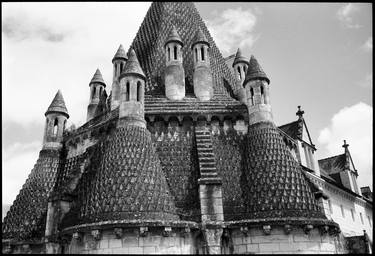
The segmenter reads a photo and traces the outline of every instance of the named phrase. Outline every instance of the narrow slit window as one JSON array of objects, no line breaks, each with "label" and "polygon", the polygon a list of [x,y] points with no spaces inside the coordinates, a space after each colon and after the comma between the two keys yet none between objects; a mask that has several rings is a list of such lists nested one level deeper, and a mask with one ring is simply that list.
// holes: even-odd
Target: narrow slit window
[{"label": "narrow slit window", "polygon": [[99,97],[101,97],[103,88],[101,87],[100,86]]},{"label": "narrow slit window", "polygon": [[137,101],[140,101],[141,97],[141,84],[138,80],[137,85]]},{"label": "narrow slit window", "polygon": [[264,87],[262,85],[260,89],[261,89],[261,95],[265,94],[264,93]]},{"label": "narrow slit window", "polygon": [[241,71],[239,65],[237,69],[238,71],[238,75],[239,79],[243,78],[241,76]]},{"label": "narrow slit window", "polygon": [[54,137],[55,136],[57,135],[58,123],[58,119],[56,118],[54,122],[53,133]]},{"label": "narrow slit window", "polygon": [[331,200],[328,200],[329,208],[331,214],[333,214],[333,211],[332,204]]},{"label": "narrow slit window", "polygon": [[128,81],[126,84],[126,101],[129,101],[130,97],[130,85]]},{"label": "narrow slit window", "polygon": [[121,61],[120,68],[120,74],[123,70],[123,63]]},{"label": "narrow slit window", "polygon": [[96,87],[94,85],[93,90],[92,97],[90,98],[94,98],[96,93]]},{"label": "narrow slit window", "polygon": [[351,209],[351,213],[353,222],[355,222],[355,216],[354,211],[355,210]]},{"label": "narrow slit window", "polygon": [[245,75],[246,73],[246,66],[243,66],[243,69]]},{"label": "narrow slit window", "polygon": [[343,205],[340,205],[341,209],[342,217],[345,218],[345,215]]},{"label": "narrow slit window", "polygon": [[360,213],[360,217],[362,225],[364,224],[363,217],[362,213]]},{"label": "narrow slit window", "polygon": [[198,62],[198,51],[196,47],[195,49],[195,54],[196,62]]},{"label": "narrow slit window", "polygon": [[174,46],[174,60],[177,60],[177,46]]},{"label": "narrow slit window", "polygon": [[250,88],[251,97],[255,96],[254,95],[254,93],[253,88]]},{"label": "narrow slit window", "polygon": [[170,53],[171,55],[170,51],[170,47],[168,47],[168,61],[170,61]]},{"label": "narrow slit window", "polygon": [[205,48],[201,47],[201,51],[202,61],[204,61],[205,60],[204,49]]}]

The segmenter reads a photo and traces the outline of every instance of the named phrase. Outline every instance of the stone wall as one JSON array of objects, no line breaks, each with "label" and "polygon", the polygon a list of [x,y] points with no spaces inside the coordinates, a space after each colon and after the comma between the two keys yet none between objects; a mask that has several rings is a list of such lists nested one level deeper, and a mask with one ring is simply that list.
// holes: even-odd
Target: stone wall
[{"label": "stone wall", "polygon": [[250,228],[246,235],[238,229],[231,230],[232,250],[234,254],[300,254],[328,254],[345,253],[344,244],[337,236],[333,237],[328,234],[321,235],[320,231],[316,227],[308,233],[310,234],[305,234],[304,229],[293,226],[292,231],[288,234],[285,233],[284,228],[280,227],[273,227],[269,236],[265,234],[261,227],[257,228]]},{"label": "stone wall", "polygon": [[124,230],[122,238],[116,238],[113,230],[103,231],[99,240],[95,240],[93,236],[89,233],[83,234],[79,240],[73,238],[70,242],[70,244],[64,248],[64,253],[67,254],[79,253],[90,254],[94,253],[105,254],[183,254],[196,254],[196,247],[191,233],[184,234],[173,232],[168,236],[163,236],[160,231],[151,231],[145,236],[140,236],[138,230],[130,230]]}]

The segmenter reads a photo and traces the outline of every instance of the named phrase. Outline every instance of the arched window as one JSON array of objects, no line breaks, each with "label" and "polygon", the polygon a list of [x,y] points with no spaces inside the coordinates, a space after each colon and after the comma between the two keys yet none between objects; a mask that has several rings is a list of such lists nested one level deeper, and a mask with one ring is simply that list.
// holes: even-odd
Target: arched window
[{"label": "arched window", "polygon": [[168,47],[168,61],[170,61],[170,53],[171,55],[170,51],[170,47]]},{"label": "arched window", "polygon": [[254,95],[254,91],[252,87],[250,89],[251,97],[255,96]]},{"label": "arched window", "polygon": [[264,93],[264,89],[263,85],[260,87],[261,91],[261,95],[265,94]]},{"label": "arched window", "polygon": [[204,49],[205,48],[201,47],[201,53],[202,61],[204,61],[205,60]]},{"label": "arched window", "polygon": [[174,46],[174,60],[177,60],[177,46]]},{"label": "arched window", "polygon": [[240,80],[241,78],[241,73],[240,66],[237,67],[239,78]]},{"label": "arched window", "polygon": [[53,136],[56,136],[57,135],[58,125],[58,118],[55,118],[53,130]]},{"label": "arched window", "polygon": [[140,101],[141,99],[141,83],[139,80],[137,83],[137,101]]},{"label": "arched window", "polygon": [[92,98],[91,96],[92,100],[95,96],[96,92],[96,88],[94,85],[93,89]]},{"label": "arched window", "polygon": [[130,85],[128,81],[126,84],[126,101],[129,101],[130,99]]},{"label": "arched window", "polygon": [[120,72],[118,73],[121,73],[123,69],[123,63],[121,61],[120,68]]},{"label": "arched window", "polygon": [[196,62],[198,62],[198,51],[196,47],[195,49],[195,54]]}]

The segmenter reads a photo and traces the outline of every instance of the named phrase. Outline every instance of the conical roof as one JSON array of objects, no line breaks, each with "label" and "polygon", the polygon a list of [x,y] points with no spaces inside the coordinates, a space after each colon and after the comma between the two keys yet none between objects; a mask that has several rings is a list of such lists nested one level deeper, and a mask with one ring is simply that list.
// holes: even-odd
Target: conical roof
[{"label": "conical roof", "polygon": [[173,25],[172,24],[172,28],[167,39],[165,43],[165,45],[171,42],[176,42],[182,45],[183,47],[183,41],[182,41],[180,36],[179,35],[175,26]]},{"label": "conical roof", "polygon": [[269,79],[261,67],[258,62],[253,55],[252,55],[250,59],[249,66],[247,70],[246,76],[244,82],[245,85],[249,80],[258,79],[263,79],[267,81],[267,83],[271,83]]},{"label": "conical roof", "polygon": [[67,110],[62,94],[60,90],[59,89],[55,96],[50,105],[45,113],[45,115],[46,115],[53,112],[57,112],[65,114],[65,115],[69,118],[68,110]]},{"label": "conical roof", "polygon": [[102,77],[102,75],[99,69],[97,69],[94,75],[89,84],[91,85],[93,83],[100,83],[104,85],[104,87],[106,87],[105,83]]},{"label": "conical roof", "polygon": [[165,89],[162,79],[164,75],[165,65],[165,43],[174,25],[179,33],[183,43],[189,47],[182,47],[182,54],[184,70],[186,79],[185,85],[187,94],[194,94],[193,80],[194,68],[194,57],[190,47],[198,30],[200,28],[210,44],[210,65],[213,77],[214,94],[223,94],[228,97],[229,93],[226,88],[235,88],[236,82],[235,78],[216,45],[200,15],[192,2],[153,2],[146,15],[131,46],[136,52],[142,68],[146,76],[146,81],[145,94],[160,95],[164,95]]},{"label": "conical roof", "polygon": [[120,75],[120,79],[125,76],[128,75],[134,75],[139,76],[144,79],[146,79],[145,75],[140,65],[136,54],[133,48],[131,48],[129,53],[128,55],[128,59],[122,72]]},{"label": "conical roof", "polygon": [[277,128],[272,122],[261,122],[249,126],[246,141],[245,176],[245,181],[248,187],[244,194],[244,202],[246,209],[246,217],[250,219],[281,218],[315,218],[327,220],[323,212],[322,213],[317,201],[314,197],[309,180],[305,175],[299,164],[292,156]]},{"label": "conical roof", "polygon": [[245,59],[247,58],[243,56],[241,51],[240,48],[238,48],[235,58],[232,65],[233,68],[235,64],[240,63],[242,62],[247,64],[248,66],[249,64],[249,62]]},{"label": "conical roof", "polygon": [[127,126],[118,128],[103,141],[97,144],[94,148],[91,156],[91,161],[83,175],[77,188],[78,194],[78,200],[76,206],[66,218],[63,222],[63,226],[75,225],[84,223],[88,223],[119,220],[124,221],[143,221],[148,220],[159,221],[178,221],[180,218],[176,211],[175,203],[152,141],[150,132],[145,128],[134,126]]},{"label": "conical roof", "polygon": [[116,59],[117,61],[117,59],[126,61],[127,59],[127,57],[124,49],[121,43],[117,51],[112,60],[112,64]]},{"label": "conical roof", "polygon": [[209,46],[209,43],[206,37],[200,28],[199,28],[195,36],[194,41],[191,47],[192,48],[193,48],[195,44],[200,43],[201,43],[205,44]]}]

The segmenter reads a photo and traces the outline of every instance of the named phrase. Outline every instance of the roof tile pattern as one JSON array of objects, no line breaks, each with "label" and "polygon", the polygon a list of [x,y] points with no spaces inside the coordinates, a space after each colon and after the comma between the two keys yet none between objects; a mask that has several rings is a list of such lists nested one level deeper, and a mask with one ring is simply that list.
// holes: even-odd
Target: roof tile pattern
[{"label": "roof tile pattern", "polygon": [[298,120],[281,126],[279,126],[279,130],[280,129],[292,138],[295,139],[302,139],[302,133],[303,127],[302,120]]},{"label": "roof tile pattern", "polygon": [[172,26],[172,28],[168,37],[165,43],[165,45],[171,42],[176,42],[181,44],[182,46],[183,44],[183,43],[180,36],[179,35],[177,31],[175,26]]},{"label": "roof tile pattern", "polygon": [[263,70],[254,56],[252,55],[250,59],[249,64],[245,78],[244,83],[245,85],[249,80],[258,79],[263,79],[270,83],[270,81],[269,79]]},{"label": "roof tile pattern", "polygon": [[58,151],[54,150],[43,150],[39,152],[39,157],[35,165],[17,197],[10,208],[5,218],[2,226],[3,238],[9,238],[17,240],[30,240],[40,238],[44,236],[48,199],[49,194],[55,183],[60,161],[60,156]]},{"label": "roof tile pattern", "polygon": [[[146,129],[135,126],[127,126],[118,129],[111,134],[104,140],[96,145],[90,158],[90,162],[87,166],[77,187],[78,200],[76,205],[71,214],[67,216],[64,225],[71,224],[77,224],[116,220],[151,220],[172,221],[179,220],[176,210],[174,199],[170,192],[169,188],[151,139],[151,134]],[[79,214],[75,222],[73,217],[74,213]]]},{"label": "roof tile pattern", "polygon": [[235,80],[227,65],[203,21],[193,3],[189,2],[154,2],[149,9],[133,42],[131,47],[135,49],[141,66],[147,77],[146,88],[146,94],[164,94],[165,89],[163,81],[163,72],[165,68],[165,52],[164,45],[171,30],[174,25],[184,44],[182,50],[183,62],[186,78],[186,93],[193,93],[193,77],[194,67],[193,54],[191,47],[199,27],[208,40],[210,47],[210,66],[213,74],[214,90],[215,93],[228,93],[225,91],[235,88]]},{"label": "roof tile pattern", "polygon": [[274,124],[269,122],[262,122],[249,126],[246,141],[246,152],[244,176],[243,175],[244,188],[242,188],[247,218],[269,218],[292,217],[310,217],[326,219],[315,199],[308,182],[299,164],[295,161]]},{"label": "roof tile pattern", "polygon": [[97,69],[95,73],[90,82],[90,84],[95,83],[100,83],[104,85],[104,87],[106,86],[101,73],[99,69]]},{"label": "roof tile pattern", "polygon": [[47,110],[45,114],[46,115],[53,112],[58,112],[66,114],[69,117],[68,111],[66,107],[64,99],[60,90],[59,89],[55,96]]},{"label": "roof tile pattern", "polygon": [[128,59],[122,72],[120,76],[120,80],[124,75],[135,75],[140,76],[145,79],[145,75],[141,67],[140,66],[137,56],[134,50],[135,49],[130,49],[130,51],[128,55]]},{"label": "roof tile pattern", "polygon": [[112,60],[113,63],[116,60],[124,60],[126,61],[128,59],[126,55],[125,51],[122,45],[120,43],[120,45],[115,55]]}]

